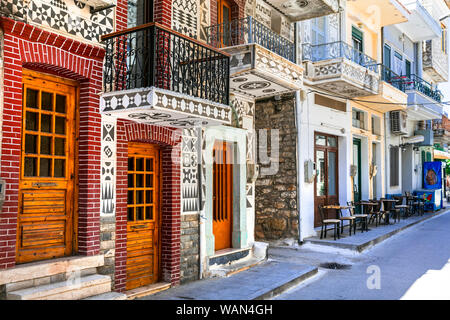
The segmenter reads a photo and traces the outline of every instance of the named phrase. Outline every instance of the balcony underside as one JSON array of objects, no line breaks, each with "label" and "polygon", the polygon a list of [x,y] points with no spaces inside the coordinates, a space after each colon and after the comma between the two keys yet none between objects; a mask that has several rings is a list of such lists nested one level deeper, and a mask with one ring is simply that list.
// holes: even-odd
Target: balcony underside
[{"label": "balcony underside", "polygon": [[303,68],[296,64],[264,48],[257,44],[252,44],[226,48],[223,50],[232,55],[230,63],[230,91],[247,97],[253,99],[258,99],[270,97],[296,91],[301,89],[303,84]]},{"label": "balcony underside", "polygon": [[270,5],[285,15],[293,22],[310,19],[327,15],[338,12],[339,6],[338,0],[311,0],[307,1],[289,0],[266,0]]},{"label": "balcony underside", "polygon": [[430,98],[418,91],[411,90],[407,91],[408,97],[408,109],[407,107],[408,116],[410,119],[419,121],[422,120],[442,119],[443,109],[442,105],[435,100]]},{"label": "balcony underside", "polygon": [[369,96],[361,98],[361,100],[371,101],[369,102],[358,101],[362,104],[374,110],[384,113],[391,111],[398,110],[402,110],[406,109],[408,96],[407,94],[389,84],[383,81],[382,81],[380,86],[380,90],[378,95]]},{"label": "balcony underside", "polygon": [[187,95],[183,95],[175,92],[153,87],[128,90],[116,91],[102,94],[100,101],[100,109],[101,113],[115,117],[150,124],[180,128],[200,126],[225,125],[231,125],[231,110],[229,106],[194,97]]},{"label": "balcony underside", "polygon": [[345,58],[338,58],[329,60],[314,62],[307,62],[307,74],[306,78],[310,85],[336,94],[342,97],[349,97],[349,98],[378,95],[379,91],[380,78],[378,74]]}]

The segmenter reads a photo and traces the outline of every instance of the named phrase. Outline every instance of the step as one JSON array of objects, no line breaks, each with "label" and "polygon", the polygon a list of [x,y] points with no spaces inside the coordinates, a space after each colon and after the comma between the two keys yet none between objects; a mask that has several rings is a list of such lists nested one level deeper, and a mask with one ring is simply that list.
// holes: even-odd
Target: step
[{"label": "step", "polygon": [[76,300],[112,291],[111,290],[111,279],[109,276],[96,274],[78,278],[73,281],[64,281],[28,288],[7,293],[7,299],[10,300]]},{"label": "step", "polygon": [[227,265],[225,265],[210,267],[209,272],[212,277],[227,277],[249,269],[258,265],[266,260],[262,258],[256,258],[252,257],[244,260],[244,261],[235,262]]},{"label": "step", "polygon": [[172,284],[165,282],[160,282],[156,283],[141,287],[133,289],[126,291],[127,299],[129,300],[133,300],[133,299],[145,296],[152,295],[159,292],[164,291],[170,288]]},{"label": "step", "polygon": [[69,273],[75,271],[80,271],[86,269],[99,267],[104,265],[104,255],[96,255],[94,256],[82,256],[68,257],[49,260],[30,263],[19,265],[13,268],[0,271],[0,285],[4,285],[4,284],[30,280],[51,276],[63,273]]},{"label": "step", "polygon": [[123,293],[115,292],[106,292],[108,293],[104,293],[97,295],[91,296],[87,298],[82,299],[84,300],[125,300],[127,299],[127,295]]}]

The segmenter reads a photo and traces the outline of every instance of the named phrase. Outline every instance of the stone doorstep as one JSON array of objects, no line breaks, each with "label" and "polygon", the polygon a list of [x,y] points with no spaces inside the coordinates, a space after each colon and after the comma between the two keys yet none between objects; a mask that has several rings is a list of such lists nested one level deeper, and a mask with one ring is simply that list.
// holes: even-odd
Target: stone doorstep
[{"label": "stone doorstep", "polygon": [[46,277],[68,272],[79,271],[86,269],[99,267],[104,265],[104,255],[96,255],[94,256],[81,256],[67,257],[24,264],[23,265],[19,265],[13,268],[0,271],[0,285]]},{"label": "stone doorstep", "polygon": [[267,260],[266,259],[260,258],[255,258],[251,257],[253,258],[248,258],[243,261],[239,262],[236,262],[230,265],[226,265],[218,266],[211,268],[210,268],[209,272],[212,277],[216,276],[217,277],[228,277],[239,273],[247,270],[258,265],[263,262]]},{"label": "stone doorstep", "polygon": [[79,278],[79,281],[75,281],[71,282],[65,281],[19,290],[7,293],[7,299],[10,300],[76,300],[104,293],[110,292],[111,288],[111,278],[108,276],[95,274],[97,275],[91,275]]},{"label": "stone doorstep", "polygon": [[141,297],[150,295],[169,289],[171,286],[171,284],[166,282],[159,282],[150,285],[133,289],[129,290],[125,292],[127,301],[128,300],[133,300],[133,299]]},{"label": "stone doorstep", "polygon": [[[318,240],[311,238],[306,238],[303,243],[307,243],[320,246],[324,246],[337,248],[351,250],[360,253],[393,236],[398,233],[427,220],[450,211],[447,209],[443,209],[428,216],[423,218],[405,225],[397,229],[395,229],[387,233],[381,235],[375,238],[360,244],[342,243],[332,240],[329,241],[325,240]],[[357,236],[358,234],[351,236]]]}]

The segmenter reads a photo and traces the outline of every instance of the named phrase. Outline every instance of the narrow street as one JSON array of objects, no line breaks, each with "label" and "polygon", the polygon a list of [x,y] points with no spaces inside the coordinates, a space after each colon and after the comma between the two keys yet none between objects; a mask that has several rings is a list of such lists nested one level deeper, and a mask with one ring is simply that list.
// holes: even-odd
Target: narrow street
[{"label": "narrow street", "polygon": [[[272,259],[291,261],[295,260],[304,263],[313,263],[336,262],[341,264],[351,265],[351,269],[333,270],[320,268],[318,275],[306,282],[297,286],[275,298],[279,300],[326,299],[382,299],[395,300],[404,298],[421,299],[450,299],[450,278],[448,273],[450,256],[450,213],[446,213],[409,229],[383,242],[367,252],[360,255],[349,256],[326,253],[321,254],[299,250],[294,255],[291,249],[273,249],[270,253]],[[378,270],[380,275],[378,284],[375,278]],[[441,271],[447,264],[446,271]],[[368,285],[374,289],[368,289]],[[424,276],[428,271],[429,275]]]}]

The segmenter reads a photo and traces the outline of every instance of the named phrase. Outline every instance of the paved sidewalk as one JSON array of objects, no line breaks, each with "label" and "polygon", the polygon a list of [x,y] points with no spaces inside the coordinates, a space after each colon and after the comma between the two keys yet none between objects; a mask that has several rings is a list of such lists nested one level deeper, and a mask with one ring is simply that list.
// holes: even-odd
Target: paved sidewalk
[{"label": "paved sidewalk", "polygon": [[304,239],[304,243],[338,248],[361,252],[368,249],[394,235],[421,222],[450,211],[448,207],[435,212],[427,212],[422,216],[417,216],[417,215],[404,219],[403,218],[397,223],[392,223],[389,225],[378,225],[378,228],[371,224],[368,232],[361,232],[358,228],[356,234],[349,236],[348,233],[348,227],[345,227],[340,239],[334,240],[333,231],[328,231],[326,239],[320,239],[320,228],[317,236]]},{"label": "paved sidewalk", "polygon": [[156,294],[140,298],[137,300],[255,300],[268,299],[285,291],[317,273],[318,269],[315,267],[299,264],[274,261],[269,260],[259,265],[226,278],[212,278],[195,281],[160,292]]}]

